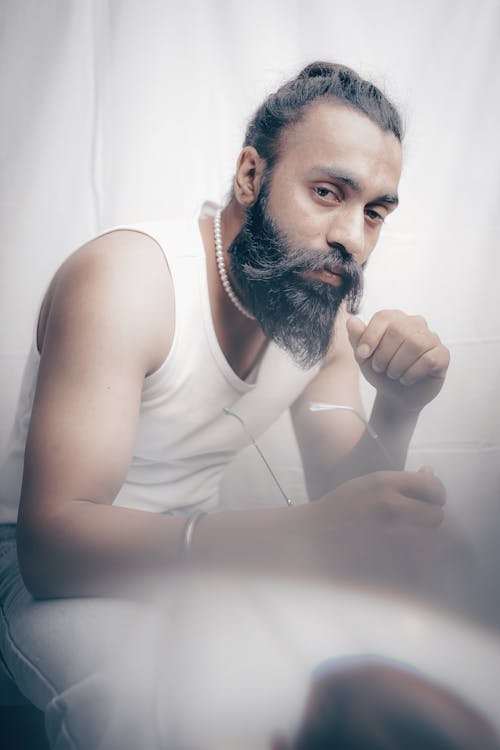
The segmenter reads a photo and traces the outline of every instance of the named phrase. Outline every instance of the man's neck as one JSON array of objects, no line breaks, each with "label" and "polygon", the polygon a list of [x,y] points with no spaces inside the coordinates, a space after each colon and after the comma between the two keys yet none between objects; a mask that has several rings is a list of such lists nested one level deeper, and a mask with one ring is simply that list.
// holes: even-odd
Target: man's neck
[{"label": "man's neck", "polygon": [[[200,219],[199,225],[206,256],[207,282],[213,325],[221,349],[231,367],[240,378],[245,379],[258,363],[267,347],[268,341],[258,323],[243,316],[236,308],[223,288],[216,263],[213,218]],[[239,217],[236,209],[230,204],[223,212],[222,221],[222,229],[223,247],[226,267],[231,280],[227,250],[241,228],[243,216]]]}]

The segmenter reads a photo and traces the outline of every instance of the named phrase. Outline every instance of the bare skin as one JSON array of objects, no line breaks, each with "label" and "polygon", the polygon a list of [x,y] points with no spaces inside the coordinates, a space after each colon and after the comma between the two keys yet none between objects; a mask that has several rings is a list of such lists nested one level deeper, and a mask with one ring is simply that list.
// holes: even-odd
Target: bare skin
[{"label": "bare skin", "polygon": [[[27,587],[37,597],[108,594],[147,579],[153,582],[177,562],[184,520],[116,507],[111,504],[125,478],[133,451],[143,380],[160,366],[169,352],[175,327],[172,282],[161,251],[150,238],[135,232],[113,232],[81,248],[59,269],[44,302],[38,333],[41,363],[27,445],[18,530],[19,559]],[[437,478],[427,472],[387,471],[387,463],[354,420],[341,417],[319,419],[306,408],[310,399],[349,404],[362,411],[358,382],[359,368],[378,390],[371,422],[390,450],[396,466],[403,467],[406,450],[420,409],[439,392],[449,361],[447,350],[421,320],[393,310],[378,314],[367,324],[340,315],[334,345],[319,373],[292,409],[311,497],[319,501],[301,507],[214,514],[202,520],[196,531],[192,556],[200,561],[252,563],[253,558],[272,565],[276,557],[307,566],[309,557],[296,554],[298,549],[315,550],[312,567],[333,571],[342,561],[346,529],[369,529],[385,539],[421,535],[441,524],[445,491]],[[315,105],[295,128],[286,133],[271,185],[270,211],[290,237],[320,251],[339,241],[362,263],[374,249],[384,216],[394,208],[401,163],[399,142],[365,117],[343,106],[330,103]],[[213,322],[223,352],[236,373],[244,378],[263,354],[267,342],[258,324],[243,317],[226,298],[215,268],[211,221],[199,224],[207,255],[207,270]],[[253,148],[241,152],[235,178],[235,196],[222,214],[225,251],[241,227],[244,207],[256,201],[265,165]],[[370,345],[368,356],[362,356],[361,344]]]}]

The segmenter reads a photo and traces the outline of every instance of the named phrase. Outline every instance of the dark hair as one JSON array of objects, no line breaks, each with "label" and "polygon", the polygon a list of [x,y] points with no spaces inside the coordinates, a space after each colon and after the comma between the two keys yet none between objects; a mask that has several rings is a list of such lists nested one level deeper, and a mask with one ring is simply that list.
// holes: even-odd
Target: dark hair
[{"label": "dark hair", "polygon": [[318,99],[325,97],[333,98],[346,105],[363,113],[386,131],[391,131],[400,142],[403,136],[403,128],[401,118],[396,108],[376,86],[361,78],[353,69],[337,64],[322,61],[309,64],[293,79],[284,84],[274,93],[269,96],[259,108],[250,122],[245,137],[244,146],[253,146],[262,158],[266,159],[268,170],[273,168],[279,154],[280,137],[283,130],[299,121],[309,106]]}]

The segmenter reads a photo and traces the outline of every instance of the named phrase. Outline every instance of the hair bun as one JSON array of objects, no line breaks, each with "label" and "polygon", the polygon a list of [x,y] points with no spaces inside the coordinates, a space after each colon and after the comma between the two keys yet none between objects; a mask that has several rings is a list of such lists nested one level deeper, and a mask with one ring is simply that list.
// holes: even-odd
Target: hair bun
[{"label": "hair bun", "polygon": [[330,77],[339,66],[329,62],[321,61],[316,61],[308,65],[299,73],[298,77],[299,79],[319,77]]}]

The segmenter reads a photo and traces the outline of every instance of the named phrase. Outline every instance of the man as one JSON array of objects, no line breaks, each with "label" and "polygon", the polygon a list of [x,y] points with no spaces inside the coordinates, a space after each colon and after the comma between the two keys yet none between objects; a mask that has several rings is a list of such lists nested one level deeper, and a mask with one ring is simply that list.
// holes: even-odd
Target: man
[{"label": "man", "polygon": [[[83,597],[154,588],[182,557],[203,563],[256,565],[308,564],[333,574],[365,547],[344,542],[349,535],[387,540],[415,539],[438,526],[443,518],[444,489],[432,472],[401,472],[419,411],[440,391],[449,362],[448,352],[422,318],[395,311],[378,312],[367,325],[350,314],[360,298],[362,271],[377,241],[385,217],[396,208],[401,164],[401,124],[396,110],[375,87],[341,66],[315,62],[270,97],[255,115],[237,163],[232,196],[220,217],[202,219],[198,228],[183,222],[115,230],[96,238],[70,256],[55,275],[41,307],[35,347],[29,356],[2,498],[4,522],[17,525],[17,549],[24,585],[35,598]],[[222,505],[216,492],[223,470],[234,454],[290,406],[312,503],[296,506],[234,511]],[[309,412],[310,401],[332,402],[362,411],[358,385],[358,369],[378,391],[367,431],[349,412],[318,416]],[[40,607],[27,595],[9,549],[8,587],[1,591],[8,620],[7,596],[17,601],[9,626],[12,634],[28,608],[34,629]],[[6,661],[19,679],[11,642],[4,642]],[[42,708],[48,699],[29,689],[33,675],[22,686]],[[57,612],[56,601],[42,611]]]}]

